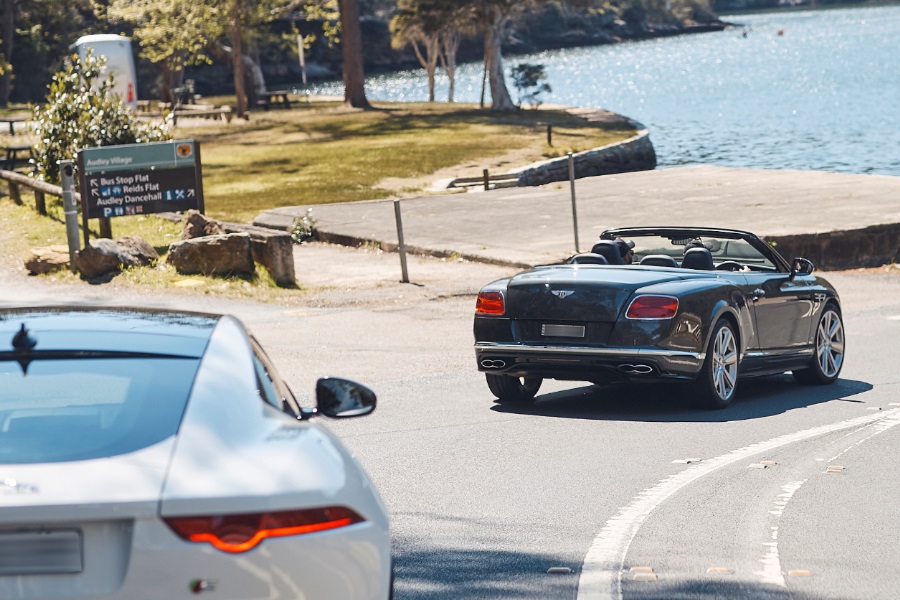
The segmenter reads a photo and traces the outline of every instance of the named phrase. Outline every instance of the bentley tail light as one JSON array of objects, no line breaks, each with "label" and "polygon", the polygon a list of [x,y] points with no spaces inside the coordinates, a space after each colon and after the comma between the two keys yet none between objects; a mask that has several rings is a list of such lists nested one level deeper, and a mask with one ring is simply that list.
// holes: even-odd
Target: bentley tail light
[{"label": "bentley tail light", "polygon": [[245,552],[254,548],[267,538],[300,535],[340,528],[364,521],[363,517],[347,507],[335,506],[330,507],[288,511],[207,516],[164,518],[167,525],[181,538],[191,542],[202,543],[209,543],[218,550],[231,553]]},{"label": "bentley tail light", "polygon": [[491,314],[500,315],[505,312],[505,304],[503,294],[497,291],[489,291],[485,292],[479,292],[476,304],[476,314]]},{"label": "bentley tail light", "polygon": [[674,317],[677,311],[679,304],[678,299],[670,296],[647,295],[643,295],[635,298],[630,304],[626,313],[626,317],[630,319],[666,319]]}]

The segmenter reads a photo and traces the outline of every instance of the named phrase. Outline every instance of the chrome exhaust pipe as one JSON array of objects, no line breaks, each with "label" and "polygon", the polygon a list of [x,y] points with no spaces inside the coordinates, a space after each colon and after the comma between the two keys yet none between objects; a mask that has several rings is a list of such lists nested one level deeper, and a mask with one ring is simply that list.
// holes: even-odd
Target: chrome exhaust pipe
[{"label": "chrome exhaust pipe", "polygon": [[490,369],[503,369],[506,365],[506,361],[499,359],[483,359],[480,364],[483,368]]},{"label": "chrome exhaust pipe", "polygon": [[652,366],[644,364],[631,364],[626,363],[618,365],[618,369],[626,374],[637,375],[647,375],[653,373],[654,369]]}]

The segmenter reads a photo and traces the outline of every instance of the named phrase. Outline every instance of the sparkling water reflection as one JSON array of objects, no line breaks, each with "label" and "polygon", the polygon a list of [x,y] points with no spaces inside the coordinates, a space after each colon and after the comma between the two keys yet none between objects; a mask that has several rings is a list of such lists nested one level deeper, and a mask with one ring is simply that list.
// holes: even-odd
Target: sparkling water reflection
[{"label": "sparkling water reflection", "polygon": [[[521,62],[544,63],[554,92],[544,98],[546,102],[601,107],[627,115],[648,126],[662,166],[702,163],[761,168],[786,168],[900,175],[900,5],[875,7],[761,14],[729,18],[741,26],[726,31],[587,48],[561,50],[506,58],[507,66]],[[366,91],[370,99],[420,101],[428,98],[423,71],[419,70],[368,78]],[[455,94],[458,101],[478,102],[481,90],[481,63],[461,65]],[[311,86],[314,93],[343,94],[340,83]],[[446,98],[446,79],[438,79],[437,99]]]}]

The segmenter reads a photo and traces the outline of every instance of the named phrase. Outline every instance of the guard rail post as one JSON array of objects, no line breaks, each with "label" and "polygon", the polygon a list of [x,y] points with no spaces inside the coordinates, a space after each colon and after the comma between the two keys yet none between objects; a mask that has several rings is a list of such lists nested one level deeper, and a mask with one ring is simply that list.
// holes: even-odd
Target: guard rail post
[{"label": "guard rail post", "polygon": [[62,188],[62,197],[64,209],[68,246],[69,249],[70,269],[75,270],[75,253],[80,249],[79,242],[79,232],[77,210],[74,195],[75,191],[74,168],[72,161],[69,160],[60,162],[60,168]]}]

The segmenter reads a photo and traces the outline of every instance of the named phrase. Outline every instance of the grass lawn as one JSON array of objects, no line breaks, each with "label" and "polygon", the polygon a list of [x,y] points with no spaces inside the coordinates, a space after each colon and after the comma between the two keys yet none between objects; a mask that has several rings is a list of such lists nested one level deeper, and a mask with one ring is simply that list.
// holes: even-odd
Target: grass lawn
[{"label": "grass lawn", "polygon": [[[458,176],[479,176],[492,160],[516,151],[523,161],[516,167],[537,160],[593,148],[631,137],[635,130],[618,124],[595,125],[559,110],[529,110],[501,113],[480,110],[471,105],[429,104],[377,104],[378,111],[358,111],[333,102],[298,103],[294,110],[253,111],[249,121],[177,128],[175,135],[180,138],[192,138],[201,142],[206,211],[212,217],[230,221],[249,222],[261,211],[273,207],[355,201],[421,193],[426,185],[413,185],[396,192],[378,186],[386,178],[419,179],[460,164]],[[547,146],[547,124],[553,127],[553,147]]]}]

